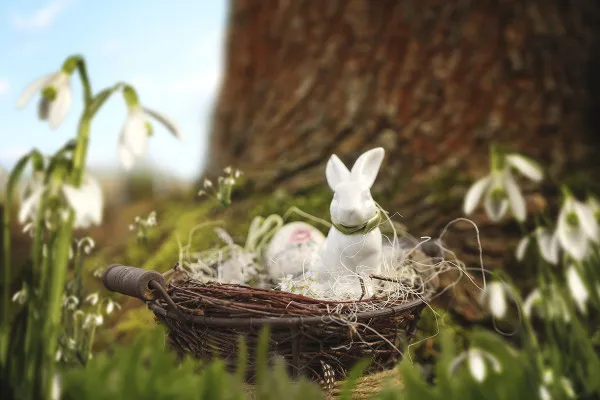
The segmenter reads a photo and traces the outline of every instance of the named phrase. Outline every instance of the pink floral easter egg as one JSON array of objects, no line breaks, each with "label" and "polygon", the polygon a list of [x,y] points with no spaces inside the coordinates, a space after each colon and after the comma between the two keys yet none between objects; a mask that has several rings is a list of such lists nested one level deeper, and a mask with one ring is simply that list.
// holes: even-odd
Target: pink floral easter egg
[{"label": "pink floral easter egg", "polygon": [[293,222],[285,225],[276,232],[269,244],[266,250],[265,257],[268,267],[270,276],[275,279],[283,277],[290,274],[294,275],[302,272],[308,269],[314,257],[325,239],[324,235],[318,229],[304,222]]}]

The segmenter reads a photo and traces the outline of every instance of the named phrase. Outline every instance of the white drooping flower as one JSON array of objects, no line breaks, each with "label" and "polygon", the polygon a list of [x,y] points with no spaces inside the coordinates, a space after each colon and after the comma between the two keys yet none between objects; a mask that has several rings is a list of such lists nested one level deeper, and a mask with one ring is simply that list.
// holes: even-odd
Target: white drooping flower
[{"label": "white drooping flower", "polygon": [[151,134],[151,127],[149,119],[154,118],[164,126],[176,137],[181,139],[180,131],[175,124],[165,116],[155,111],[136,105],[129,107],[128,115],[124,125],[122,131],[119,141],[118,151],[120,160],[123,166],[128,170],[132,168],[136,159],[146,152],[148,138]]},{"label": "white drooping flower", "polygon": [[95,327],[100,326],[103,324],[104,320],[102,315],[100,314],[87,314],[83,325],[86,329]]},{"label": "white drooping flower", "polygon": [[89,303],[93,306],[94,306],[98,303],[99,299],[99,294],[96,292],[91,294],[86,297],[85,301]]},{"label": "white drooping flower", "polygon": [[507,309],[506,288],[504,284],[499,282],[492,282],[487,284],[480,297],[480,303],[486,307],[489,310],[493,317],[500,319],[506,315]]},{"label": "white drooping flower", "polygon": [[454,359],[450,366],[450,373],[454,374],[458,366],[466,362],[471,375],[476,381],[481,382],[486,378],[488,369],[487,363],[491,364],[494,371],[498,373],[502,370],[501,366],[496,357],[489,353],[474,347],[473,347],[462,353]]},{"label": "white drooping flower", "polygon": [[543,384],[539,387],[540,398],[543,400],[550,400],[553,398],[550,394],[549,388],[553,387],[555,388],[559,388],[563,395],[570,399],[576,398],[576,394],[570,380],[563,376],[560,377],[558,381],[555,378],[553,371],[550,369],[546,369],[543,374]]},{"label": "white drooping flower", "polygon": [[542,227],[538,227],[533,234],[529,234],[523,237],[518,243],[515,252],[516,261],[522,261],[524,258],[531,241],[532,236],[535,238],[541,255],[543,259],[552,264],[556,265],[559,260],[559,253],[560,247],[556,231],[552,235],[547,229]]},{"label": "white drooping flower", "polygon": [[[515,181],[511,171],[514,168],[528,178],[535,181],[541,180],[543,175],[541,170],[535,163],[520,155],[516,154],[507,154],[498,166],[493,167],[491,173],[475,182],[468,191],[465,197],[463,208],[464,213],[468,215],[472,213],[483,198],[485,211],[492,222],[497,222],[502,219],[509,210],[518,221],[524,221],[526,217],[526,203],[521,191]],[[492,157],[502,157],[497,154]]]},{"label": "white drooping flower", "polygon": [[538,306],[541,302],[542,298],[539,289],[534,289],[525,299],[523,303],[523,312],[526,317],[530,318],[532,315],[533,310],[534,306]]},{"label": "white drooping flower", "polygon": [[33,172],[33,174],[31,179],[24,185],[20,198],[20,206],[18,216],[19,223],[23,224],[29,221],[35,221],[39,206],[40,201],[46,189],[46,186],[44,182],[44,173],[40,171]]},{"label": "white drooping flower", "polygon": [[538,316],[552,320],[561,319],[566,323],[571,322],[571,315],[566,302],[562,294],[558,291],[556,287],[551,287],[547,298],[543,300],[541,291],[538,289],[534,289],[525,299],[523,303],[523,313],[530,319],[535,310]]},{"label": "white drooping flower", "polygon": [[510,167],[515,169],[523,175],[531,180],[535,182],[540,182],[543,177],[543,172],[539,165],[533,161],[528,158],[521,155],[514,153],[506,155],[505,161],[509,168]]},{"label": "white drooping flower", "polygon": [[103,208],[103,203],[101,187],[95,178],[88,174],[85,174],[82,183],[79,188],[65,184],[62,187],[62,191],[69,205],[75,213],[75,228],[86,228],[92,225],[98,225],[102,222]]},{"label": "white drooping flower", "polygon": [[574,258],[579,261],[583,260],[587,256],[589,248],[590,242],[594,242],[598,243],[600,240],[600,231],[591,208],[576,199],[572,196],[568,195],[564,202],[558,217],[557,228],[557,234],[562,248]]},{"label": "white drooping flower", "polygon": [[530,243],[531,239],[529,235],[527,235],[520,239],[520,240],[517,245],[515,252],[515,256],[517,260],[518,261],[522,261],[524,258],[528,247]]},{"label": "white drooping flower", "polygon": [[29,296],[28,295],[28,291],[26,286],[25,285],[22,289],[15,293],[12,297],[12,301],[21,305],[25,304],[27,301]]},{"label": "white drooping flower", "polygon": [[475,182],[466,194],[463,210],[467,215],[472,213],[483,197],[484,204],[484,208],[489,218],[494,222],[501,220],[506,214],[510,210],[517,220],[524,221],[526,214],[526,207],[525,200],[512,175],[507,169],[492,171],[489,175]]},{"label": "white drooping flower", "polygon": [[105,310],[107,315],[111,314],[114,310],[115,308],[117,309],[121,309],[121,305],[118,303],[109,298],[107,298],[106,301],[106,308]]},{"label": "white drooping flower", "polygon": [[38,113],[40,120],[48,120],[51,129],[55,129],[62,123],[66,116],[72,103],[71,82],[70,83],[71,75],[61,69],[60,71],[45,75],[38,78],[29,84],[18,99],[17,107],[22,108],[28,104],[30,100],[37,92],[41,92],[41,97],[38,106]]},{"label": "white drooping flower", "polygon": [[60,400],[62,392],[62,383],[61,376],[57,373],[55,373],[52,380],[51,389],[51,397],[50,395],[51,400]]},{"label": "white drooping flower", "polygon": [[600,203],[595,197],[589,196],[586,200],[585,204],[591,212],[594,217],[594,220],[600,232]]},{"label": "white drooping flower", "polygon": [[478,382],[482,382],[485,378],[486,374],[486,367],[484,359],[480,351],[476,349],[470,349],[468,356],[468,364],[469,370],[471,374]]},{"label": "white drooping flower", "polygon": [[542,258],[553,265],[557,265],[559,261],[559,257],[560,249],[558,236],[557,231],[551,234],[546,228],[538,227],[535,232],[537,242]]},{"label": "white drooping flower", "polygon": [[574,265],[571,265],[567,271],[567,285],[574,301],[577,307],[582,313],[586,313],[586,304],[589,297],[589,293],[582,280]]}]

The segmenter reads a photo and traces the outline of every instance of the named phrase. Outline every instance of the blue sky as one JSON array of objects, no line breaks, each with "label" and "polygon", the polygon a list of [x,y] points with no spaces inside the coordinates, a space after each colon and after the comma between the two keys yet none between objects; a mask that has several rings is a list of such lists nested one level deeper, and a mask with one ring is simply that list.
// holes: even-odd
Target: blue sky
[{"label": "blue sky", "polygon": [[[9,169],[20,156],[34,146],[46,153],[54,152],[68,139],[74,137],[81,106],[79,81],[74,81],[74,104],[65,122],[55,132],[37,119],[37,107],[35,98],[24,110],[16,110],[16,102],[23,88],[36,77],[57,70],[68,55],[79,53],[85,56],[94,91],[98,91],[118,81],[130,82],[136,87],[142,103],[171,117],[181,129],[186,141],[179,142],[157,124],[143,163],[149,163],[183,178],[195,178],[204,160],[207,134],[214,98],[220,82],[227,0],[3,0],[0,4],[0,165]],[[115,96],[100,112],[93,122],[88,165],[94,167],[120,168],[117,156],[117,142],[126,114],[126,108],[121,96]]]}]

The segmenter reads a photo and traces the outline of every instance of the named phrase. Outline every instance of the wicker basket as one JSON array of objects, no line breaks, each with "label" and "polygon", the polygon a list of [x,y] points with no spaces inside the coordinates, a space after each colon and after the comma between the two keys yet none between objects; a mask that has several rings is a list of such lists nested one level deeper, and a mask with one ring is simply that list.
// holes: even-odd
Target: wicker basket
[{"label": "wicker basket", "polygon": [[368,306],[384,300],[375,298],[350,302],[332,302],[318,300],[295,294],[240,285],[212,283],[204,284],[190,280],[166,283],[159,272],[112,264],[104,273],[103,282],[108,289],[138,298],[146,302],[159,321],[167,327],[169,343],[181,356],[190,355],[200,359],[220,358],[232,367],[235,363],[239,336],[244,337],[249,350],[249,380],[254,370],[254,351],[261,328],[268,326],[270,331],[270,352],[284,358],[293,375],[301,374],[322,382],[343,379],[348,371],[358,360],[367,357],[373,359],[368,372],[388,369],[400,360],[402,353],[414,335],[420,314],[432,292],[411,300],[394,302],[386,301],[374,311],[355,312],[357,305]]}]

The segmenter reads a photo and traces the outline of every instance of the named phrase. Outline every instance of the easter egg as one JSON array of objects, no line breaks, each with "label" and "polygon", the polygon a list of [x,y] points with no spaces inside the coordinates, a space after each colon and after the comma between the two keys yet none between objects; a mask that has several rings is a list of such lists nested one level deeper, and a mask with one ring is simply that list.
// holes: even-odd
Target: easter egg
[{"label": "easter egg", "polygon": [[276,279],[290,274],[294,275],[302,272],[307,269],[325,239],[324,235],[316,228],[304,222],[292,222],[281,227],[274,235],[266,249],[265,258],[269,272],[270,277]]}]

